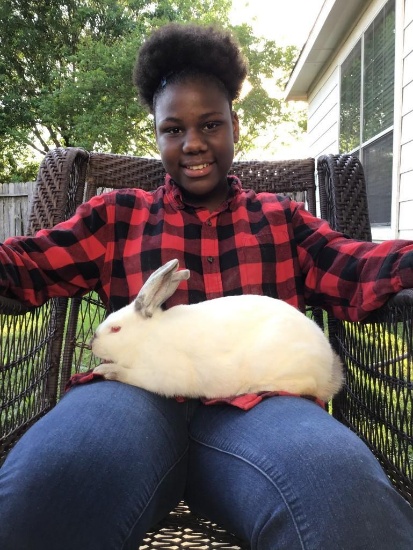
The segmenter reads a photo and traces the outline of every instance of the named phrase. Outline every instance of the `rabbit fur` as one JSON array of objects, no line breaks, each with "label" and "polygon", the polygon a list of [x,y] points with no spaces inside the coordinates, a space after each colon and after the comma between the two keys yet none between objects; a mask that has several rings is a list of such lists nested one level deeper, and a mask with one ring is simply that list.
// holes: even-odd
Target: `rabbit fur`
[{"label": "rabbit fur", "polygon": [[178,260],[171,260],[152,274],[131,304],[109,315],[98,327],[91,343],[93,353],[104,362],[93,370],[108,379],[131,384],[168,397],[178,396],[208,399],[233,396],[264,391],[279,391],[312,396],[326,401],[339,391],[343,381],[343,375],[341,363],[319,326],[294,307],[281,300],[259,295],[241,295],[218,298],[190,305],[178,305],[164,311],[159,306],[174,293],[180,282],[189,278],[189,270],[178,270]]}]

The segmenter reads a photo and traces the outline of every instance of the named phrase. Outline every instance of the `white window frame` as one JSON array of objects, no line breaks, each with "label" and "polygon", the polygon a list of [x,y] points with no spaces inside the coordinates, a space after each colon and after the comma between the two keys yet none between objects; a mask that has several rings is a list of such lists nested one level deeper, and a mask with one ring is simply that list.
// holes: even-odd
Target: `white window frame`
[{"label": "white window frame", "polygon": [[[403,35],[404,11],[404,0],[395,0],[395,67],[394,108],[394,122],[392,127],[393,135],[393,153],[392,186],[391,218],[390,226],[372,226],[373,241],[382,241],[397,238],[399,225],[400,167],[401,125],[403,68]],[[337,60],[338,78],[338,111],[340,114],[341,82],[341,69],[342,65],[357,43],[366,32],[374,20],[389,0],[382,0],[374,5],[369,13],[364,15],[346,38],[346,46],[341,52]],[[390,127],[370,140],[365,142],[363,146],[390,131]],[[340,116],[338,116],[337,144],[339,147],[341,128],[340,129]],[[362,56],[364,51],[364,41],[362,41]],[[356,148],[353,152],[360,149]]]},{"label": "white window frame", "polygon": [[[394,122],[396,115],[394,103],[393,106],[393,123],[377,134],[367,140],[363,141],[364,123],[364,96],[365,80],[364,76],[365,68],[365,36],[370,27],[385,6],[391,0],[385,0],[380,6],[362,30],[357,36],[347,54],[339,66],[339,84],[340,88],[339,93],[339,109],[340,115],[338,129],[338,141],[340,147],[341,129],[341,95],[342,71],[342,66],[359,41],[360,41],[361,82],[360,85],[360,108],[359,135],[358,137],[359,145],[351,151],[345,151],[348,153],[358,153],[362,164],[364,160],[364,151],[367,146],[385,136],[392,134],[393,146],[392,179],[390,183],[391,199],[389,217],[389,224],[384,225],[378,224],[372,224],[372,229],[377,237],[387,235],[391,232],[393,216],[394,188],[394,181],[393,176],[395,160],[394,135]],[[397,0],[395,0],[395,29],[396,27],[396,20]],[[393,98],[397,92],[394,87]],[[395,51],[396,49],[396,35],[395,37]],[[396,58],[395,60],[395,72],[396,70]]]}]

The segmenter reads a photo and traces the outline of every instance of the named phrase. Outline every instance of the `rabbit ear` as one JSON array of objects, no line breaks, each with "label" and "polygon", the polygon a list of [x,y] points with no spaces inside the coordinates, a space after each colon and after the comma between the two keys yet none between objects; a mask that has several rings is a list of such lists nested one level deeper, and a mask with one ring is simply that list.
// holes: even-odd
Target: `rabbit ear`
[{"label": "rabbit ear", "polygon": [[190,273],[188,269],[177,271],[179,264],[177,258],[166,263],[153,273],[144,284],[134,302],[136,310],[144,317],[151,317],[156,309],[173,294],[181,281],[189,279]]}]

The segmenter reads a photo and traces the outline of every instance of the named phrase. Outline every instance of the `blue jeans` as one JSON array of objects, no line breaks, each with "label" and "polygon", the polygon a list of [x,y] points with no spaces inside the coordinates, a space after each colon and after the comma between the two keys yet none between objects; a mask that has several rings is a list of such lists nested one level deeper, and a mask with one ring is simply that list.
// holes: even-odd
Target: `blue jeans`
[{"label": "blue jeans", "polygon": [[269,550],[339,550],[407,550],[413,548],[413,511],[391,486],[375,458],[359,439],[313,402],[295,397],[271,397],[247,412],[225,405],[205,406],[194,400],[182,404],[118,382],[99,382],[73,388],[54,409],[31,428],[10,453],[0,472],[0,549],[5,550],[136,550],[145,533],[184,497],[193,510],[213,520],[250,542],[252,549]]}]

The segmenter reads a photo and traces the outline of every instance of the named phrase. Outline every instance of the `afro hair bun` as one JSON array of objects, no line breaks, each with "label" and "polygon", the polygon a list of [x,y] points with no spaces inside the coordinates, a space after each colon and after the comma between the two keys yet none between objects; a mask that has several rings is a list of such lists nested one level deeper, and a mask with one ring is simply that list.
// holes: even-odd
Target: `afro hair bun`
[{"label": "afro hair bun", "polygon": [[152,112],[154,96],[161,83],[171,75],[183,72],[189,72],[214,76],[221,81],[225,88],[231,101],[235,100],[239,95],[244,80],[247,74],[247,63],[241,52],[239,45],[229,32],[216,26],[204,26],[193,24],[170,23],[155,30],[144,42],[138,54],[133,76],[133,80],[138,90],[141,102]]}]

